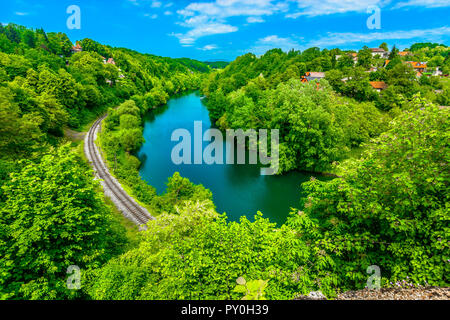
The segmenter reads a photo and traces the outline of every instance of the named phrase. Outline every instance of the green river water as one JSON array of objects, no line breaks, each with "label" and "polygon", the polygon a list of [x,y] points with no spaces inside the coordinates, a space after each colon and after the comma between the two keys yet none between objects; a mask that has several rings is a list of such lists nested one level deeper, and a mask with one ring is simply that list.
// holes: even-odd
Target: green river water
[{"label": "green river water", "polygon": [[[195,184],[202,184],[212,191],[214,202],[219,213],[226,212],[230,220],[237,221],[244,215],[252,221],[258,210],[267,218],[279,225],[285,222],[292,208],[299,208],[299,204],[302,193],[301,184],[310,179],[311,174],[299,172],[293,172],[280,176],[264,176],[260,174],[260,167],[256,165],[221,165],[217,164],[209,165],[205,164],[199,165],[175,165],[171,159],[172,148],[179,143],[170,139],[173,131],[180,128],[186,129],[192,133],[192,159],[193,157],[194,121],[202,121],[203,133],[212,126],[208,112],[198,92],[194,92],[173,98],[166,105],[148,113],[145,119],[144,134],[145,142],[137,154],[142,163],[140,170],[141,177],[154,187],[160,195],[165,191],[168,178],[172,176],[174,172],[179,172],[181,176],[186,177]],[[210,142],[204,142],[205,148]],[[316,177],[322,179],[325,177]]]}]

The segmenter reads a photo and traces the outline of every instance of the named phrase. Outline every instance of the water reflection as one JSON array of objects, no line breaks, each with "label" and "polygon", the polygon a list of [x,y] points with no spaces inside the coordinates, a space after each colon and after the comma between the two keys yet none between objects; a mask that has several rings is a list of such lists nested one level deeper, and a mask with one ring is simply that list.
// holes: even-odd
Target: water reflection
[{"label": "water reflection", "polygon": [[[144,137],[146,141],[137,155],[142,162],[140,173],[143,178],[154,186],[158,193],[163,193],[166,188],[167,179],[177,171],[183,176],[198,184],[202,184],[213,192],[215,204],[219,212],[226,212],[231,220],[239,221],[240,216],[245,215],[252,220],[257,211],[260,211],[273,222],[284,223],[292,207],[298,207],[301,194],[301,183],[309,180],[310,174],[294,172],[281,176],[260,176],[260,165],[239,164],[229,165],[214,164],[210,165],[176,165],[172,163],[171,158],[172,149],[178,142],[171,142],[172,131],[182,128],[189,130],[193,143],[194,121],[202,121],[203,133],[211,127],[208,111],[202,102],[198,93],[191,93],[171,99],[167,105],[156,110],[151,111],[145,116]],[[224,160],[227,154],[224,147]],[[211,142],[204,142],[205,147]],[[192,149],[192,160],[194,154]]]}]

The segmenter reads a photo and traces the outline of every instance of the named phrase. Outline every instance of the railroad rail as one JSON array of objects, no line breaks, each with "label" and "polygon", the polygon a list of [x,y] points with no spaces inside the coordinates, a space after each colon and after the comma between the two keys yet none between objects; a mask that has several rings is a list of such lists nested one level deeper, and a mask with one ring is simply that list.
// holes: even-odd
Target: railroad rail
[{"label": "railroad rail", "polygon": [[95,142],[97,136],[101,129],[101,124],[107,115],[105,115],[97,120],[90,129],[85,139],[84,152],[94,170],[96,176],[102,185],[106,196],[108,196],[125,217],[143,228],[149,220],[155,220],[155,218],[143,207],[138,204],[131,196],[126,193],[120,183],[110,173]]}]

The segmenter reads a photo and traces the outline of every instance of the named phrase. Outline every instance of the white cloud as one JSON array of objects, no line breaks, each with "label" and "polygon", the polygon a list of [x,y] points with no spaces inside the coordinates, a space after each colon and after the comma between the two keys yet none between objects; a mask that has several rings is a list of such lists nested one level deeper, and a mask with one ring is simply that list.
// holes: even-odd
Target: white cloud
[{"label": "white cloud", "polygon": [[209,44],[211,45],[205,45],[205,46],[201,48],[197,48],[199,49],[197,50],[208,51],[214,50],[218,48],[217,45],[213,44]]},{"label": "white cloud", "polygon": [[422,41],[427,41],[440,42],[443,36],[450,36],[450,27],[444,27],[429,29],[420,29],[404,31],[400,30],[398,31],[363,33],[327,33],[327,35],[315,40],[309,42],[308,46],[326,47],[333,46],[343,45],[351,43],[359,43],[363,44],[375,41],[401,40],[418,39]]},{"label": "white cloud", "polygon": [[163,4],[159,1],[152,1],[151,6],[153,8],[160,8],[162,5]]},{"label": "white cloud", "polygon": [[237,32],[238,28],[230,25],[218,23],[208,22],[200,22],[201,19],[194,19],[199,20],[199,24],[185,34],[180,33],[176,33],[172,34],[174,36],[178,38],[181,44],[192,44],[199,38],[210,35],[231,33],[232,32]]},{"label": "white cloud", "polygon": [[271,35],[263,38],[259,39],[253,47],[248,50],[246,50],[258,55],[259,55],[264,53],[269,50],[276,48],[280,48],[284,51],[288,51],[292,49],[298,50],[302,45],[298,42],[304,39],[302,37],[298,37],[295,39],[292,37],[280,37],[276,35]]},{"label": "white cloud", "polygon": [[151,14],[148,13],[144,14],[144,16],[149,18],[152,19],[157,19],[158,17],[158,15],[156,14]]},{"label": "white cloud", "polygon": [[393,8],[395,9],[399,8],[415,6],[429,8],[447,7],[450,6],[450,1],[448,0],[407,0],[409,1],[400,2],[396,4]]},{"label": "white cloud", "polygon": [[287,9],[287,2],[278,2],[271,0],[217,0],[213,2],[190,3],[185,9],[178,11],[182,15],[188,16],[199,15],[204,15],[211,18],[222,19],[239,16],[256,16],[271,15],[282,10]]},{"label": "white cloud", "polygon": [[29,14],[28,12],[15,12],[15,15],[21,16],[25,16]]},{"label": "white cloud", "polygon": [[164,15],[169,16],[169,15],[173,15],[173,12],[171,11],[166,11],[165,10]]},{"label": "white cloud", "polygon": [[[126,0],[136,6],[148,6],[151,8],[159,8],[163,7],[163,3],[162,1],[156,0]],[[174,3],[170,2],[166,4],[165,3],[164,7],[169,7],[173,5],[173,4]]]},{"label": "white cloud", "polygon": [[369,7],[375,5],[380,7],[384,7],[385,5],[389,4],[391,0],[322,0],[287,0],[297,4],[297,10],[286,15],[287,18],[291,18],[295,19],[301,16],[307,16],[312,17],[316,16],[352,12],[366,12]]},{"label": "white cloud", "polygon": [[285,12],[288,8],[288,3],[285,1],[263,0],[217,0],[210,2],[197,2],[191,3],[184,8],[177,11],[182,19],[178,24],[190,30],[183,34],[179,33],[174,35],[180,39],[180,43],[186,44],[186,41],[193,43],[199,38],[206,36],[212,35],[229,33],[238,31],[238,27],[230,24],[227,20],[234,17],[246,17],[248,23],[264,22],[262,16],[267,16],[281,12]]},{"label": "white cloud", "polygon": [[266,21],[260,17],[248,17],[247,20],[248,23],[262,23]]}]

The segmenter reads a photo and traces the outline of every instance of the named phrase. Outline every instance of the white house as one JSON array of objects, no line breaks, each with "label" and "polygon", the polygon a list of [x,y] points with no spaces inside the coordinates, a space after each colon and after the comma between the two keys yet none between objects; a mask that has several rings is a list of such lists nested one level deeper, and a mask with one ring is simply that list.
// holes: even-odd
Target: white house
[{"label": "white house", "polygon": [[370,48],[373,57],[379,55],[381,58],[386,59],[389,57],[389,52],[381,48]]}]

